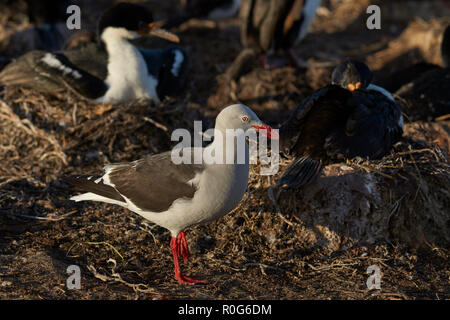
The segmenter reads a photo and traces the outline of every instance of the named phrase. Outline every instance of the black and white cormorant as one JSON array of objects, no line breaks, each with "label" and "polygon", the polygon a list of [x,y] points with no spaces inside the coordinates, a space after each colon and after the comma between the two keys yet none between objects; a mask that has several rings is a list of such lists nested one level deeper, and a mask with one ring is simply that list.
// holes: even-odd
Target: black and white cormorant
[{"label": "black and white cormorant", "polygon": [[289,119],[280,127],[280,149],[286,154],[290,154],[296,158],[278,182],[278,186],[286,185],[296,187],[308,182],[319,172],[323,163],[327,163],[341,159],[359,157],[373,159],[380,159],[389,152],[393,144],[399,141],[403,133],[403,118],[401,110],[390,93],[381,87],[371,84],[372,72],[364,63],[348,59],[335,68],[332,74],[331,84],[315,92],[293,111]]},{"label": "black and white cormorant", "polygon": [[176,36],[159,28],[157,23],[153,21],[152,13],[145,7],[129,3],[119,3],[103,13],[99,21],[97,33],[98,37],[97,42],[80,46],[76,49],[60,51],[53,53],[42,51],[32,51],[22,56],[5,67],[0,73],[0,85],[7,86],[20,86],[34,89],[41,92],[54,93],[69,89],[97,103],[118,103],[133,99],[144,98],[159,102],[166,96],[176,95],[182,88],[187,68],[187,57],[184,51],[179,47],[172,47],[165,49],[143,49],[135,46],[129,41],[146,34],[164,37],[169,40],[178,41]]}]

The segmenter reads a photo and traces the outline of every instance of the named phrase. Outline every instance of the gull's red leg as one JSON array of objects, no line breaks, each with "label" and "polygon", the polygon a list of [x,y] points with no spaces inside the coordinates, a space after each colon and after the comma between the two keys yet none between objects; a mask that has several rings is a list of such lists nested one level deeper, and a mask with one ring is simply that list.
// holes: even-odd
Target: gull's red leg
[{"label": "gull's red leg", "polygon": [[189,257],[189,252],[187,248],[187,243],[185,238],[184,231],[182,236],[178,235],[177,237],[172,237],[170,244],[173,256],[174,261],[174,265],[175,277],[180,284],[193,285],[197,283],[206,283],[206,281],[197,279],[193,277],[186,276],[182,274],[179,261],[179,255],[182,255],[185,260],[187,260],[186,255],[187,250],[187,257]]},{"label": "gull's red leg", "polygon": [[185,263],[187,262],[190,256],[190,254],[187,242],[185,236],[185,232],[180,232],[178,236],[177,235],[177,240],[181,241],[180,242],[179,244],[181,249],[180,251],[181,251],[180,253],[183,257]]}]

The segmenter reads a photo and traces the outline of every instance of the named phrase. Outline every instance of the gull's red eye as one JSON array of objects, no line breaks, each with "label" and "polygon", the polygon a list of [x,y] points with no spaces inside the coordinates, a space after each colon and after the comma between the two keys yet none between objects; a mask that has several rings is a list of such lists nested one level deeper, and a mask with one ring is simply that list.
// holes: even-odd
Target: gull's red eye
[{"label": "gull's red eye", "polygon": [[242,116],[241,118],[242,122],[248,122],[249,118],[246,116]]}]

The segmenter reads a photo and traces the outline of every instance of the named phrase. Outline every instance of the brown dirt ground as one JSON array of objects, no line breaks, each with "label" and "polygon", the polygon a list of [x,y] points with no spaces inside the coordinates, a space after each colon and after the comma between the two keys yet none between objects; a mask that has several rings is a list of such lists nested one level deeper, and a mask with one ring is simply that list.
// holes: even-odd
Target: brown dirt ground
[{"label": "brown dirt ground", "polygon": [[[102,203],[77,203],[67,200],[73,193],[60,179],[62,174],[99,172],[104,163],[135,160],[145,154],[165,151],[171,147],[170,132],[179,127],[192,128],[192,120],[204,120],[207,127],[212,126],[214,117],[221,108],[236,100],[251,106],[267,123],[277,125],[309,94],[327,83],[334,63],[347,56],[373,61],[367,58],[386,49],[416,17],[426,19],[449,16],[450,8],[444,1],[378,1],[382,6],[383,30],[370,31],[365,28],[365,10],[369,0],[329,0],[323,2],[310,34],[295,51],[313,64],[305,71],[290,67],[269,71],[255,67],[234,86],[227,86],[221,76],[240,49],[238,21],[234,19],[217,24],[201,21],[187,23],[176,30],[190,57],[190,76],[186,90],[180,97],[166,101],[158,107],[137,101],[109,108],[95,107],[68,94],[55,97],[44,96],[24,89],[4,89],[0,107],[0,299],[354,299],[450,299],[449,244],[423,242],[419,245],[392,240],[369,243],[346,237],[340,238],[338,247],[323,246],[313,235],[323,226],[307,224],[301,217],[278,211],[267,195],[267,182],[253,173],[249,186],[249,193],[233,212],[215,222],[188,229],[187,236],[192,256],[185,273],[197,275],[209,283],[204,286],[180,286],[174,279],[168,231],[149,223],[127,210]],[[431,148],[438,145],[449,156],[449,122],[442,121],[430,124],[411,123],[407,138],[423,141]],[[148,4],[160,19],[177,10],[177,0],[153,1]],[[81,290],[70,290],[66,287],[67,267],[73,264],[81,267]],[[382,272],[381,290],[367,290],[367,267],[377,264]],[[86,13],[86,28],[92,25],[95,16],[108,1],[100,1]],[[8,19],[3,13],[1,30],[23,29],[23,22]],[[377,59],[377,76],[384,76],[384,62]],[[441,187],[448,206],[449,184]],[[405,64],[416,62],[418,56],[411,56]],[[162,42],[151,42],[155,46],[168,44]],[[2,61],[8,61],[12,56],[2,56]]]}]

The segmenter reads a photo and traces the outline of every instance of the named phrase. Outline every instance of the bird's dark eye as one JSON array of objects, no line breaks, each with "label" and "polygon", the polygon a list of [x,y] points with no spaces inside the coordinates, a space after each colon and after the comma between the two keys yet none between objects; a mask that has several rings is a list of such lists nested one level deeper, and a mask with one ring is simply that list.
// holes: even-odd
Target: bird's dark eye
[{"label": "bird's dark eye", "polygon": [[241,118],[242,122],[248,122],[249,118],[246,116],[242,116]]}]

